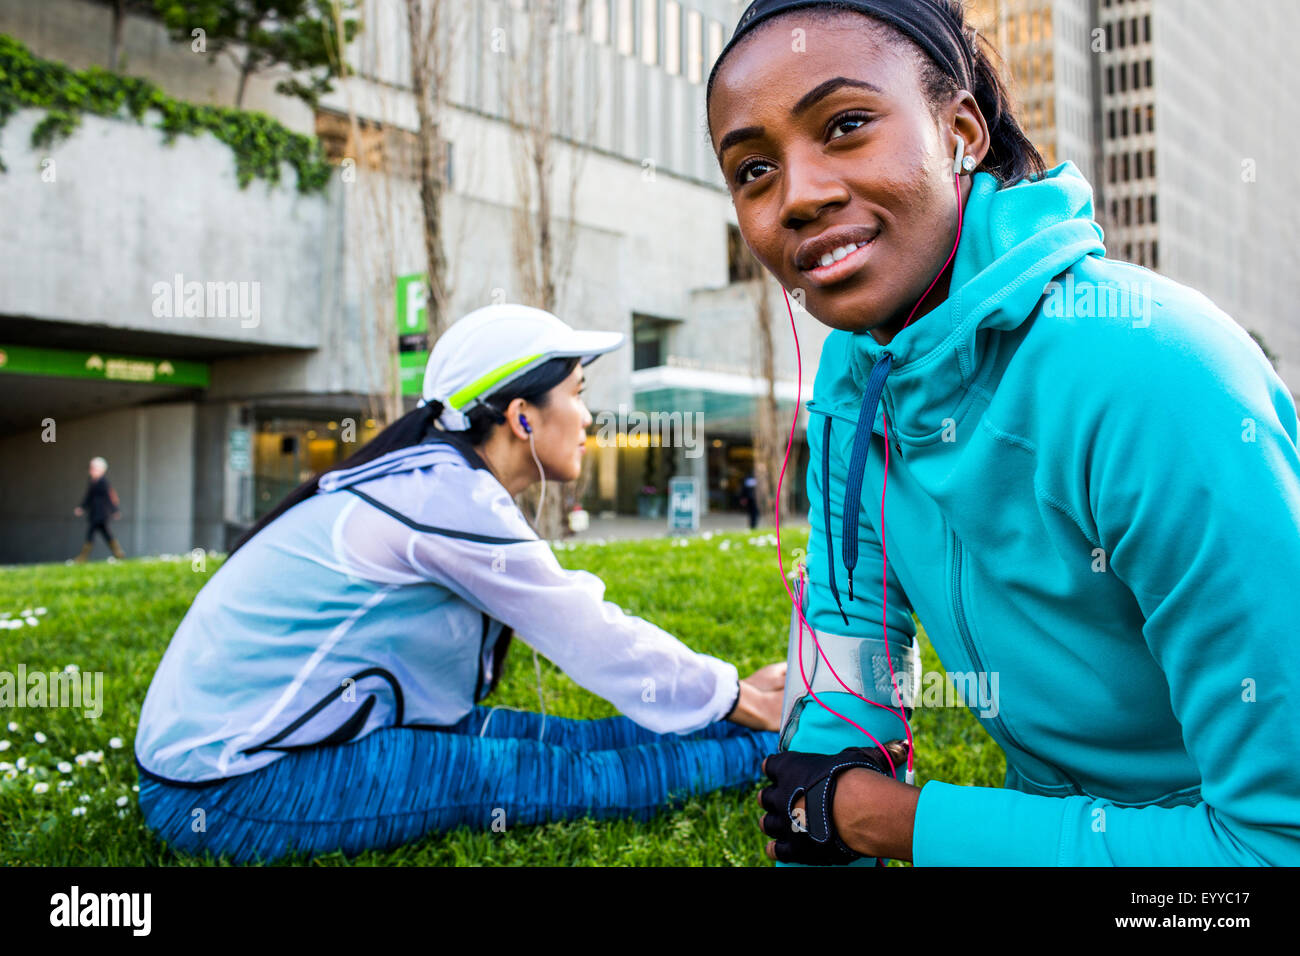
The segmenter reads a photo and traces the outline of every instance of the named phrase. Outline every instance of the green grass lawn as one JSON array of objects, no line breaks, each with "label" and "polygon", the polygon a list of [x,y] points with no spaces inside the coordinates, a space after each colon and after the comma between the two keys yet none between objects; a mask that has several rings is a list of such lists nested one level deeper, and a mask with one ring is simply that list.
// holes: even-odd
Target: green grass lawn
[{"label": "green grass lawn", "polygon": [[[52,672],[72,664],[84,672],[104,672],[103,713],[94,720],[71,708],[0,708],[0,784],[0,863],[67,865],[201,865],[215,861],[173,854],[146,830],[136,803],[132,748],[141,704],[160,657],[195,594],[220,564],[212,559],[198,571],[186,561],[154,560],[0,568],[0,617],[30,611],[37,624],[0,629],[0,671]],[[789,612],[771,535],[725,534],[674,546],[671,539],[578,545],[556,552],[562,565],[589,570],[607,582],[607,599],[681,637],[689,646],[734,662],[742,674],[784,657]],[[771,865],[762,852],[767,838],[757,828],[756,788],[711,794],[646,822],[589,820],[477,832],[460,829],[385,852],[368,852],[349,861],[339,853],[314,859],[316,865],[353,863],[379,865]],[[1004,755],[965,708],[921,708],[914,713],[917,783],[933,778],[966,785],[1001,786]],[[617,713],[609,704],[579,687],[543,659],[543,685],[549,714],[592,719]],[[497,692],[487,703],[537,710],[538,703],[531,655],[521,643],[515,647]],[[807,529],[785,532],[783,553],[806,545]],[[925,672],[942,669],[927,640],[922,642]]]}]

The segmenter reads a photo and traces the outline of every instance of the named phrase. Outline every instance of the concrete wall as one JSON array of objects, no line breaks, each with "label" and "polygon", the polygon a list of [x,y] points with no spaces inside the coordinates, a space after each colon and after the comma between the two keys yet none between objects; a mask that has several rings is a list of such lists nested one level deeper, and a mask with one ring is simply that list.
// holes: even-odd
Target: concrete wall
[{"label": "concrete wall", "polygon": [[[298,194],[291,169],[279,187],[256,181],[243,190],[237,185],[233,152],[210,136],[182,136],[166,147],[158,130],[126,121],[86,116],[70,139],[47,151],[32,151],[29,135],[44,114],[39,110],[21,110],[3,127],[0,143],[9,171],[0,176],[0,204],[11,227],[0,234],[0,313],[102,325],[134,330],[205,337],[239,343],[309,347],[318,346],[324,278],[323,238],[330,197]],[[249,310],[241,311],[230,302],[201,317],[178,316],[170,298],[159,307],[158,283],[171,287],[179,273],[185,283],[247,283]],[[54,182],[42,181],[42,160],[54,160]]]},{"label": "concrete wall", "polygon": [[[89,458],[102,455],[109,463],[108,478],[121,500],[122,520],[109,525],[128,555],[187,552],[194,544],[194,443],[196,408],[192,402],[140,406],[67,422],[56,422],[53,441],[44,441],[42,431],[34,430],[0,437],[0,459],[6,463],[0,474],[0,563],[63,560],[76,555],[84,539],[86,520],[73,514],[85,491]],[[101,560],[108,552],[97,537],[95,557]]]}]

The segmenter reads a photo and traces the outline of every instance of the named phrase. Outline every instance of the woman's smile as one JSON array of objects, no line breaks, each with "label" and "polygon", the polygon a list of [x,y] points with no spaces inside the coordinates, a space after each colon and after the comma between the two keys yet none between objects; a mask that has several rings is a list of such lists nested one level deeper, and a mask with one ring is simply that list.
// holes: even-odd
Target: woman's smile
[{"label": "woman's smile", "polygon": [[852,276],[859,273],[869,260],[876,245],[874,236],[872,239],[846,243],[836,247],[832,252],[822,253],[815,266],[800,270],[817,288],[825,287],[839,283]]}]

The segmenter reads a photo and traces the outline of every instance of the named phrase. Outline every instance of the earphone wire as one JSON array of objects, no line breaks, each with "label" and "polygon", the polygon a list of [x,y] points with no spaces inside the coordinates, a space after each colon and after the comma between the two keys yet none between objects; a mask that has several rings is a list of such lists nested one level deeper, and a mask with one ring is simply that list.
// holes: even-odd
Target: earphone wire
[{"label": "earphone wire", "polygon": [[[541,478],[541,489],[539,500],[534,519],[534,528],[541,528],[540,518],[544,504],[546,489],[546,476],[536,452],[531,427],[528,432],[530,451],[537,467]],[[541,729],[538,740],[542,740],[544,734],[547,717],[543,693],[540,663],[536,649],[532,649],[532,654],[534,663],[538,694],[542,717]]]},{"label": "earphone wire", "polygon": [[[820,656],[839,684],[860,700],[891,712],[903,722],[908,742],[907,767],[907,783],[914,781],[914,742],[908,718],[902,704],[902,696],[889,651],[889,637],[887,620],[888,568],[885,538],[884,507],[888,473],[888,416],[885,414],[885,476],[882,482],[881,515],[882,576],[883,580],[882,621],[891,686],[899,703],[898,710],[865,698],[848,687],[834,669],[817,639],[815,630],[808,625],[803,614],[803,597],[806,590],[801,581],[800,599],[796,600],[788,584],[782,559],[780,536],[781,489],[798,419],[802,388],[801,353],[789,294],[783,290],[795,343],[798,373],[795,408],[785,455],[779,476],[774,511],[776,530],[778,565],[783,585],[798,616],[800,625],[797,651],[800,674],[807,692],[822,708],[865,734],[881,751],[890,767],[891,776],[896,776],[896,769],[890,756],[879,740],[853,720],[832,709],[813,692],[804,668],[802,647],[804,627],[808,629]],[[920,306],[937,284],[955,258],[963,230],[963,210],[960,186],[960,172],[954,172],[954,183],[957,193],[957,233],[953,248],[944,264],[927,289],[917,301],[902,328],[910,324]],[[959,139],[958,154],[953,165],[960,163],[963,143]],[[833,555],[827,554],[827,560],[834,560]],[[824,475],[822,481],[830,478]]]}]

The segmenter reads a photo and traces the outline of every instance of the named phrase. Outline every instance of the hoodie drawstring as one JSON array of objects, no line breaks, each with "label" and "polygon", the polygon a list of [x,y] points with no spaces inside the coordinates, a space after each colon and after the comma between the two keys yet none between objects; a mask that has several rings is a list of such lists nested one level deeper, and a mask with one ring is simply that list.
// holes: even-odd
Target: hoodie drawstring
[{"label": "hoodie drawstring", "polygon": [[[842,541],[842,558],[847,574],[849,600],[853,601],[853,573],[858,557],[858,537],[861,488],[876,414],[886,378],[892,366],[892,354],[885,352],[872,368],[865,389],[857,423],[848,471],[843,510]],[[847,617],[841,604],[834,577],[833,560],[828,521],[827,528],[827,552],[831,571],[830,586],[841,614],[847,625]],[[823,442],[823,475],[828,477],[828,458],[830,419],[828,415]],[[823,477],[823,506],[825,515],[830,516],[829,491],[829,480]]]},{"label": "hoodie drawstring", "polygon": [[831,416],[827,415],[825,419],[822,446],[822,477],[823,513],[825,519],[826,552],[829,575],[829,587],[846,626],[849,622],[842,605],[835,577],[832,531],[830,527],[829,470],[829,451],[831,436]]}]

